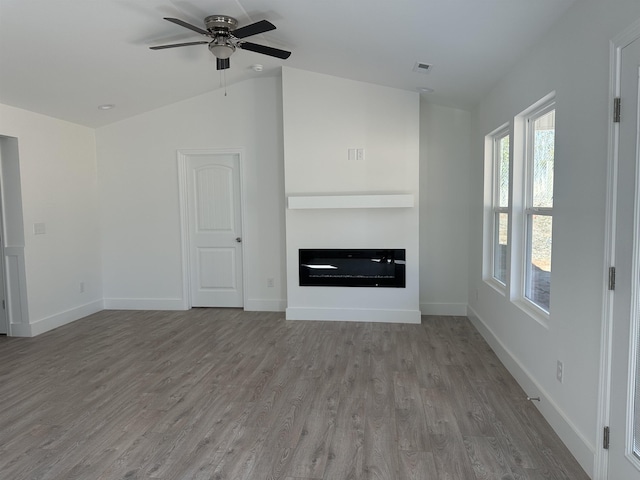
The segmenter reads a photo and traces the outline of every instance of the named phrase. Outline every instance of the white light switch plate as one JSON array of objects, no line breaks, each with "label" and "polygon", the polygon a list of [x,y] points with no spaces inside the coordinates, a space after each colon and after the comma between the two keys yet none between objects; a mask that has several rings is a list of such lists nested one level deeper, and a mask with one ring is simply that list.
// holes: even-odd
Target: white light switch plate
[{"label": "white light switch plate", "polygon": [[45,223],[34,223],[34,234],[37,235],[41,235],[46,233],[46,227]]}]

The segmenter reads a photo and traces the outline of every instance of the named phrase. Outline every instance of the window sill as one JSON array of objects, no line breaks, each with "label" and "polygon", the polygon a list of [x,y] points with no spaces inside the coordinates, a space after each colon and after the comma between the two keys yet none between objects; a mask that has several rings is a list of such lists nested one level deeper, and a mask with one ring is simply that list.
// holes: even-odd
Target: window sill
[{"label": "window sill", "polygon": [[512,300],[512,303],[534,320],[542,326],[547,329],[549,329],[549,314],[537,306],[527,299],[523,298],[519,298],[521,299]]},{"label": "window sill", "polygon": [[493,288],[496,292],[505,297],[507,296],[507,292],[506,285],[500,282],[494,278],[493,277],[489,277],[484,279],[484,283]]}]

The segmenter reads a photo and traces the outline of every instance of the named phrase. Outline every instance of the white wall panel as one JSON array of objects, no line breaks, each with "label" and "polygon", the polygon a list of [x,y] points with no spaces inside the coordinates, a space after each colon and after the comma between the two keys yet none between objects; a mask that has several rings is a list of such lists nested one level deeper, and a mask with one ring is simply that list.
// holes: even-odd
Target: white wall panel
[{"label": "white wall panel", "polygon": [[[227,87],[228,96],[219,90],[98,129],[97,134],[103,244],[104,282],[105,303],[111,308],[126,305],[144,309],[146,305],[176,305],[176,299],[184,299],[182,267],[177,162],[177,151],[187,149],[218,149],[244,147],[243,181],[246,217],[243,238],[244,259],[247,264],[245,308],[261,305],[282,306],[286,297],[284,273],[284,212],[282,142],[281,82],[279,77],[269,77],[240,83]],[[268,287],[268,278],[274,278],[273,287]]]},{"label": "white wall panel", "polygon": [[427,103],[423,98],[420,109],[420,303],[422,314],[441,315],[466,315],[468,296],[468,252],[470,240],[469,231],[469,163],[471,156],[471,112]]},{"label": "white wall panel", "polygon": [[[17,138],[20,188],[11,187],[7,193],[16,192],[22,197],[22,219],[10,215],[7,219],[12,230],[17,224],[24,227],[23,235],[11,232],[7,239],[11,247],[24,248],[24,276],[28,304],[21,307],[23,319],[19,334],[39,333],[76,319],[101,307],[102,287],[95,133],[93,129],[0,104],[0,135]],[[44,224],[46,234],[34,235],[35,223]],[[31,325],[40,324],[38,328],[23,327],[25,320]],[[52,318],[57,319],[52,324],[45,321]],[[79,286],[84,282],[84,292]]]},{"label": "white wall panel", "polygon": [[[483,324],[483,332],[494,337],[491,342],[513,358],[506,364],[525,365],[529,380],[526,385],[539,390],[549,401],[543,408],[554,408],[555,412],[547,417],[588,473],[593,471],[593,455],[597,448],[598,388],[604,286],[604,244],[607,173],[608,124],[612,115],[609,109],[609,41],[640,16],[640,2],[624,0],[587,0],[574,3],[567,12],[495,88],[487,94],[474,113],[471,162],[469,166],[470,186],[470,219],[469,294],[472,317]],[[556,92],[556,135],[551,310],[548,326],[542,325],[482,280],[483,157],[484,137],[552,91]],[[556,381],[556,360],[564,362],[564,383]],[[528,395],[537,396],[538,391],[527,391]]]}]

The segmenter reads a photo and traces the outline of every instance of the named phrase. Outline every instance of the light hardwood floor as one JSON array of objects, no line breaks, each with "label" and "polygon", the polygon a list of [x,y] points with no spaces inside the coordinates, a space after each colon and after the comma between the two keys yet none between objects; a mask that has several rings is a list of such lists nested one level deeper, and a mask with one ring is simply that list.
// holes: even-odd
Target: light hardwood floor
[{"label": "light hardwood floor", "polygon": [[194,309],[187,312],[138,312],[104,311],[32,339],[0,337],[0,478],[7,480],[224,479],[348,480],[355,479],[399,480],[426,479],[553,479],[582,480],[588,477],[465,317],[423,317],[422,325],[407,325],[319,322],[286,322],[281,313],[255,313],[224,309]]}]

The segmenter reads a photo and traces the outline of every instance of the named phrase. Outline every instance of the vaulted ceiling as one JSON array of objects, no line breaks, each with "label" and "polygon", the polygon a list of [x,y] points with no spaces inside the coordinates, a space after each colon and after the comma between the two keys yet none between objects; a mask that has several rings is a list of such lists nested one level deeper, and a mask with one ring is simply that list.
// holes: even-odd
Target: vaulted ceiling
[{"label": "vaulted ceiling", "polygon": [[[398,0],[394,2],[371,0],[0,0],[0,102],[92,127],[97,127],[216,89],[224,82],[230,85],[248,78],[278,74],[281,65],[413,91],[423,88],[434,90],[424,94],[433,102],[461,108],[471,108],[526,50],[530,48],[575,0]],[[240,27],[265,18],[278,28],[246,40],[293,52],[287,61],[240,49],[231,56],[231,68],[221,73],[206,45],[153,51],[148,48],[155,45],[203,40],[201,35],[166,21],[162,17],[175,17],[204,28],[204,16],[222,14],[237,17]],[[413,72],[416,61],[433,66],[429,74]],[[101,112],[97,106],[114,103],[115,109]],[[250,66],[263,64],[263,72],[255,72]]]}]

